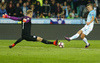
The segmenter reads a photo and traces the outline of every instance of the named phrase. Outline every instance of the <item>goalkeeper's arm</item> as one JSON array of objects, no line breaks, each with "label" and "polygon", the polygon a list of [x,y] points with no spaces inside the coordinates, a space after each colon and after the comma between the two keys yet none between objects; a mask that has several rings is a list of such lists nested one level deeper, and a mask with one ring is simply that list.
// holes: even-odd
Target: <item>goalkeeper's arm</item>
[{"label": "goalkeeper's arm", "polygon": [[2,16],[4,17],[2,18],[7,18],[18,21],[24,21],[22,22],[27,23],[31,20],[27,19],[24,18],[23,20],[23,17],[19,18],[10,16],[6,14]]},{"label": "goalkeeper's arm", "polygon": [[6,14],[5,14],[1,17],[6,18],[8,18],[14,20],[21,21],[22,19],[23,18],[13,17]]}]

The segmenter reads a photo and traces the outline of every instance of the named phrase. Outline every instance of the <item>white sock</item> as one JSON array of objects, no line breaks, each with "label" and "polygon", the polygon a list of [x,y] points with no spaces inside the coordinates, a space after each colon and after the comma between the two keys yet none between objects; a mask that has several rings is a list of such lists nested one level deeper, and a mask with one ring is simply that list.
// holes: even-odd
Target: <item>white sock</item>
[{"label": "white sock", "polygon": [[88,45],[89,45],[89,44],[86,38],[84,37],[83,41]]},{"label": "white sock", "polygon": [[71,37],[70,36],[70,40],[71,40],[75,39],[79,37],[79,34],[78,33],[76,34]]}]

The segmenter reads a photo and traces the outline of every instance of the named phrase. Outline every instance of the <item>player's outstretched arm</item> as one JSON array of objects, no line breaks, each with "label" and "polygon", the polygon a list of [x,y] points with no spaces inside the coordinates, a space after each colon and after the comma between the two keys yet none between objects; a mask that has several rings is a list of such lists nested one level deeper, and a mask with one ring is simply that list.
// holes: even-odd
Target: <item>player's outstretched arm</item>
[{"label": "player's outstretched arm", "polygon": [[97,19],[97,17],[95,17],[96,24],[97,23],[99,23]]},{"label": "player's outstretched arm", "polygon": [[5,14],[1,17],[6,18],[8,18],[14,20],[20,21],[22,18],[13,17],[6,14]]}]

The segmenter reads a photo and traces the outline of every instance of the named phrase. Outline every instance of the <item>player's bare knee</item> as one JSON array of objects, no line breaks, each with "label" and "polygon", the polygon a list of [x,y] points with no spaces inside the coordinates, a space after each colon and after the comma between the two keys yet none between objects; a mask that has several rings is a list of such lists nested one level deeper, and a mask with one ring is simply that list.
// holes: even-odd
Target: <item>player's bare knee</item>
[{"label": "player's bare knee", "polygon": [[81,33],[82,35],[82,30],[79,30],[77,33],[80,35]]},{"label": "player's bare knee", "polygon": [[83,39],[85,38],[81,35],[80,38]]},{"label": "player's bare knee", "polygon": [[37,36],[37,41],[42,41],[43,39],[44,38],[38,37]]}]

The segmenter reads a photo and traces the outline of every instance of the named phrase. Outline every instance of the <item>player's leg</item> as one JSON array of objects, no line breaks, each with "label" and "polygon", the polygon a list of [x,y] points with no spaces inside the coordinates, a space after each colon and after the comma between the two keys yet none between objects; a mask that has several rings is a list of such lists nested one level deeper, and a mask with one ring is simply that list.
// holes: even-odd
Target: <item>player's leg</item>
[{"label": "player's leg", "polygon": [[28,36],[30,37],[26,37],[25,40],[30,41],[39,41],[46,44],[52,44],[57,45],[58,41],[59,40],[57,40],[53,42],[48,41],[40,37],[34,36]]},{"label": "player's leg", "polygon": [[83,40],[86,44],[85,48],[88,48],[90,45],[87,40],[85,36],[86,36],[93,30],[90,28],[87,29],[86,27],[84,31],[83,29],[83,33],[81,35],[81,39],[83,39]]},{"label": "player's leg", "polygon": [[65,37],[65,39],[69,41],[77,38],[81,35],[79,34],[82,34],[82,30],[79,30],[76,34],[69,38],[70,37]]},{"label": "player's leg", "polygon": [[52,44],[57,46],[58,40],[53,41],[55,42],[48,41],[40,37],[37,37],[37,41],[39,41],[46,44]]},{"label": "player's leg", "polygon": [[86,37],[84,36],[86,36],[83,32],[81,35],[81,39],[83,39],[83,40],[86,44],[85,48],[88,48],[90,45],[88,42]]},{"label": "player's leg", "polygon": [[81,35],[79,34],[82,34],[82,30],[79,30],[76,34],[71,37],[70,36],[70,40],[72,40],[77,38]]},{"label": "player's leg", "polygon": [[19,38],[16,42],[9,46],[9,48],[11,48],[15,46],[17,44],[23,40],[23,38]]}]

